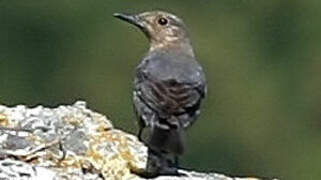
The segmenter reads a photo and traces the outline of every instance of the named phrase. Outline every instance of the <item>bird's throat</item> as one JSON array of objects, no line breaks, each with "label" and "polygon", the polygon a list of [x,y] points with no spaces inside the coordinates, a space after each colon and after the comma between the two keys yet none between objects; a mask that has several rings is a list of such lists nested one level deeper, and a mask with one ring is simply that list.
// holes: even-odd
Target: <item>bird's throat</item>
[{"label": "bird's throat", "polygon": [[172,51],[172,50],[184,52],[184,54],[194,57],[194,52],[191,43],[188,41],[177,40],[169,41],[160,41],[150,40],[150,47],[149,52],[156,51]]}]

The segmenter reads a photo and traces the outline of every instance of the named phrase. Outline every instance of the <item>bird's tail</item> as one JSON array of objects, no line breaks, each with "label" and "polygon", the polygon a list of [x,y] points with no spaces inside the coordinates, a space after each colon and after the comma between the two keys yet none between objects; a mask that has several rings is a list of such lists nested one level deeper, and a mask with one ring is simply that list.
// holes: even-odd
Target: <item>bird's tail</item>
[{"label": "bird's tail", "polygon": [[151,134],[148,144],[152,149],[157,151],[171,153],[175,155],[181,155],[184,151],[184,132],[183,128],[180,127],[176,128],[172,128],[166,129],[162,127],[155,126],[152,131]]}]

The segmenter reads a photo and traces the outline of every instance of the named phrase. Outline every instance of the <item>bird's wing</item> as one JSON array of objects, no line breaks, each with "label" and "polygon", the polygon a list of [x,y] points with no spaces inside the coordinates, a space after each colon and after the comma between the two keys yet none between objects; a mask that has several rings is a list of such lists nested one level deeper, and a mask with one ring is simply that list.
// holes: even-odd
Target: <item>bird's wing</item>
[{"label": "bird's wing", "polygon": [[[199,108],[201,101],[205,95],[206,89],[206,85],[204,77],[202,76],[198,79],[194,77],[194,81],[186,82],[173,78],[164,79],[151,75],[148,70],[144,69],[144,65],[137,68],[134,89],[139,99],[147,105],[152,111],[156,112],[158,117],[165,120],[171,119],[172,116],[177,117],[177,119],[181,119],[180,122],[183,127],[189,126],[199,113]],[[170,124],[178,122],[166,122]],[[192,74],[191,74],[191,76],[197,76]]]}]

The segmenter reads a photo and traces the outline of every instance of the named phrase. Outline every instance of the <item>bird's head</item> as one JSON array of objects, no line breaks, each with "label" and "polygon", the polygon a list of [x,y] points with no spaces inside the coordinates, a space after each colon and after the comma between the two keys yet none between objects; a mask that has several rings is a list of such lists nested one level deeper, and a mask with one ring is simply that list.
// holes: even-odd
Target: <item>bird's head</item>
[{"label": "bird's head", "polygon": [[169,47],[177,45],[187,44],[189,45],[190,43],[184,22],[176,16],[170,13],[162,11],[150,11],[137,14],[131,14],[115,13],[114,16],[118,18],[128,22],[138,27],[145,33],[149,40],[151,44],[151,49],[162,48],[169,46]]}]

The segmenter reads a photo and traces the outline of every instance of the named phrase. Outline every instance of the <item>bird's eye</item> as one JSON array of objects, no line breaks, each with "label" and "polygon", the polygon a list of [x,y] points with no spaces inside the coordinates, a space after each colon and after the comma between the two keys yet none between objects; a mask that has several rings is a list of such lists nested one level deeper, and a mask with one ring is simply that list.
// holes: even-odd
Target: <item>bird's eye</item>
[{"label": "bird's eye", "polygon": [[158,24],[162,25],[163,26],[167,24],[168,22],[169,21],[165,18],[159,18],[158,20]]}]

